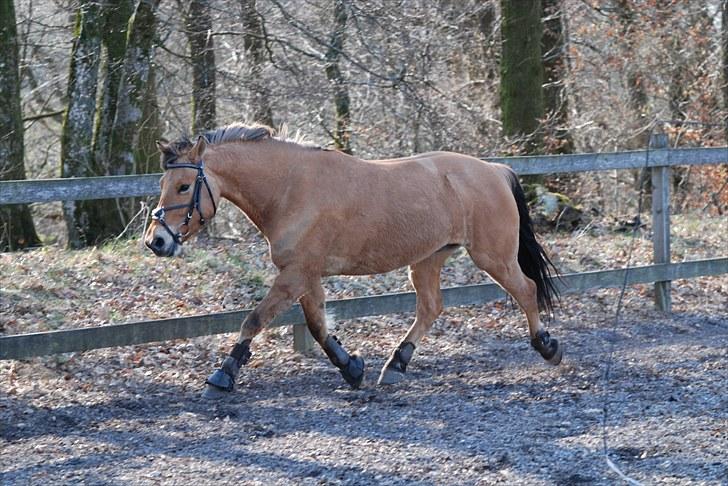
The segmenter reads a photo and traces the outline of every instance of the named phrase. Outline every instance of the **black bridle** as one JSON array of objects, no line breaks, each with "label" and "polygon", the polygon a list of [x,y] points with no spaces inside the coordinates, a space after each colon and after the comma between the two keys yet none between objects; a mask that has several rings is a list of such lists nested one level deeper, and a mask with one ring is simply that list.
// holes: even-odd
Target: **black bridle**
[{"label": "black bridle", "polygon": [[188,226],[193,216],[194,211],[197,210],[200,218],[200,225],[203,227],[206,221],[202,213],[200,196],[203,183],[207,190],[213,207],[213,218],[216,213],[216,204],[210,187],[204,172],[204,164],[201,160],[199,165],[187,163],[168,164],[166,169],[187,168],[196,169],[198,172],[193,190],[192,198],[188,204],[180,204],[167,207],[160,206],[152,215],[152,219],[158,222],[173,238],[176,244],[182,244],[181,239],[189,233],[187,231],[184,235],[179,232],[174,233],[165,220],[165,212],[184,208],[188,208],[184,223],[179,227]]}]

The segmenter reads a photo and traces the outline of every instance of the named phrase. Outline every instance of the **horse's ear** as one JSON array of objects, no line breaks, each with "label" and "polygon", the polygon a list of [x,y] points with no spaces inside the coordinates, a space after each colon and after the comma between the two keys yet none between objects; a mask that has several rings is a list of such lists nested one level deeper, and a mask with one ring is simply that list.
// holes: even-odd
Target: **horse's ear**
[{"label": "horse's ear", "polygon": [[163,153],[170,152],[171,148],[168,142],[167,141],[162,139],[163,140],[157,140],[155,141],[156,145],[162,154]]},{"label": "horse's ear", "polygon": [[203,136],[199,136],[196,142],[189,152],[189,156],[190,161],[196,163],[202,160],[203,155],[207,145],[207,139]]}]

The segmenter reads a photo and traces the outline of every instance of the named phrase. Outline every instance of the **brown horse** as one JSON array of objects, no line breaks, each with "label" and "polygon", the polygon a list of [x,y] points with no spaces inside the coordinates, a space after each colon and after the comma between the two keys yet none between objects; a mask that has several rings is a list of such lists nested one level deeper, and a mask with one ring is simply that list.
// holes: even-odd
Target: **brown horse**
[{"label": "brown horse", "polygon": [[279,272],[269,292],[243,322],[237,342],[220,367],[208,377],[204,395],[211,398],[233,390],[240,367],[250,359],[250,341],[279,314],[299,300],[312,335],[352,388],[359,387],[364,377],[364,361],[359,355],[346,353],[339,340],[327,331],[321,277],[333,275],[358,275],[382,273],[408,265],[417,300],[415,321],[383,367],[378,383],[387,385],[401,381],[415,349],[443,308],[439,280],[441,267],[456,248],[464,246],[475,263],[515,298],[527,316],[532,346],[552,365],[561,362],[562,346],[546,332],[539,319],[539,310],[549,310],[557,293],[549,277],[553,266],[535,238],[521,185],[509,167],[454,153],[436,152],[398,159],[366,161],[339,152],[275,137],[270,127],[233,125],[208,132],[193,142],[185,138],[172,143],[158,142],[162,155],[161,197],[144,243],[158,256],[178,256],[182,244],[215,215],[217,202],[224,197],[240,208],[269,242],[271,257]]}]

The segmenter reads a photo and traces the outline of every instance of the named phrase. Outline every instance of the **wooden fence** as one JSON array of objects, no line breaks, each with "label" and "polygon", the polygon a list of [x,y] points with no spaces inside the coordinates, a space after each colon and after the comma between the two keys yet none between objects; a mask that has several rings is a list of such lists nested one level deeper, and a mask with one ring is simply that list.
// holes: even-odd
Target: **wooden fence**
[{"label": "wooden fence", "polygon": [[[675,263],[670,263],[670,167],[678,165],[728,164],[728,147],[710,148],[669,149],[666,135],[658,135],[652,138],[650,150],[593,154],[498,158],[488,159],[509,164],[520,175],[649,168],[652,174],[653,265],[622,269],[566,274],[560,284],[562,292],[579,292],[596,288],[620,287],[626,280],[627,285],[654,282],[656,306],[663,311],[670,311],[670,281],[728,273],[728,257]],[[22,359],[50,354],[145,343],[237,331],[248,310],[234,312],[108,325],[96,327],[6,336],[0,336],[0,359]],[[0,205],[26,203],[159,195],[158,174],[146,175],[0,182]],[[329,301],[326,306],[341,320],[370,316],[414,311],[415,293],[407,292],[359,298]],[[443,289],[445,307],[480,304],[505,296],[503,292],[495,283]],[[296,306],[275,320],[274,325],[294,325],[294,349],[304,350],[313,346],[300,307]]]}]

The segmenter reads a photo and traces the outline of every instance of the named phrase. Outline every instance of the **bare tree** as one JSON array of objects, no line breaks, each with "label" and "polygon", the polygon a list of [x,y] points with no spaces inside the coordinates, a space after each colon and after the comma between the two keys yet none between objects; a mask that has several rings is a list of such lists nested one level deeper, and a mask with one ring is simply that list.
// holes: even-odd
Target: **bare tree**
[{"label": "bare tree", "polygon": [[501,24],[502,39],[500,96],[501,102],[501,117],[504,136],[519,138],[522,152],[535,152],[540,146],[539,121],[543,116],[543,71],[541,50],[542,20],[541,0],[501,0],[502,19]]},{"label": "bare tree", "polygon": [[[61,147],[61,177],[80,177],[94,175],[93,132],[96,107],[96,94],[101,44],[101,20],[99,4],[94,0],[84,0],[79,7],[76,18],[75,38],[72,49],[67,91],[68,104],[64,119]],[[64,215],[68,233],[68,247],[75,248],[96,243],[95,232],[92,227],[97,221],[74,201],[65,201],[63,205]]]},{"label": "bare tree", "polygon": [[[110,144],[123,69],[128,23],[134,8],[131,0],[106,0],[100,3],[101,44],[97,103],[93,136],[93,164],[88,175],[103,176],[111,173],[110,162]],[[103,200],[76,201],[76,212],[83,215],[84,220],[88,221],[82,235],[85,242],[94,243],[114,237],[123,232],[125,220],[118,210],[117,201],[112,199],[101,199]]]},{"label": "bare tree", "polygon": [[102,53],[100,71],[99,99],[96,116],[96,123],[94,135],[94,154],[98,166],[107,170],[111,135],[118,102],[119,88],[121,83],[126,46],[127,30],[129,20],[134,10],[133,0],[106,0],[101,5],[103,22],[102,41]]},{"label": "bare tree", "polygon": [[340,61],[346,34],[346,26],[348,15],[347,0],[334,0],[333,18],[334,25],[325,59],[326,63],[325,69],[328,80],[333,84],[334,94],[335,120],[334,143],[335,147],[343,152],[351,154],[351,127],[350,100],[348,86],[340,67]]},{"label": "bare tree", "polygon": [[[630,110],[633,114],[633,118],[628,123],[628,130],[635,135],[644,135],[643,128],[648,122],[649,99],[646,84],[646,78],[639,64],[632,61],[637,55],[638,36],[641,28],[637,20],[638,11],[633,4],[633,0],[617,0],[617,11],[622,30],[621,37],[625,45],[627,63],[625,71],[625,78]],[[632,137],[631,148],[643,147],[647,141],[644,136]]]},{"label": "bare tree", "polygon": [[216,81],[215,54],[213,40],[213,30],[212,19],[210,15],[210,2],[206,0],[190,0],[185,15],[185,32],[188,39],[192,69],[192,132],[195,133],[214,128],[216,124],[216,97],[215,93]]},{"label": "bare tree", "polygon": [[[25,179],[24,152],[24,135],[20,95],[18,38],[16,24],[16,18],[13,0],[0,0],[0,43],[3,47],[0,51],[0,180],[10,180]],[[0,251],[11,251],[40,244],[28,205],[12,205],[10,206],[0,206]]]},{"label": "bare tree", "polygon": [[257,0],[240,0],[241,16],[243,28],[243,46],[250,73],[251,114],[252,120],[270,126],[274,126],[273,116],[270,97],[270,91],[262,77],[263,68],[266,62],[266,47],[265,43],[266,35],[263,25],[262,17],[257,8]]},{"label": "bare tree", "polygon": [[567,39],[566,22],[563,4],[563,0],[542,0],[543,18],[542,50],[544,73],[544,83],[543,90],[545,115],[547,119],[545,138],[545,150],[552,153],[572,153],[574,149],[574,143],[568,129],[568,101],[566,87],[566,78],[568,74]]},{"label": "bare tree", "polygon": [[140,128],[144,121],[145,103],[150,85],[150,75],[152,67],[154,40],[157,20],[155,15],[159,0],[140,0],[129,23],[122,77],[119,90],[118,103],[113,126],[109,164],[111,173],[119,175],[137,173],[138,162],[135,156],[140,143]]}]

